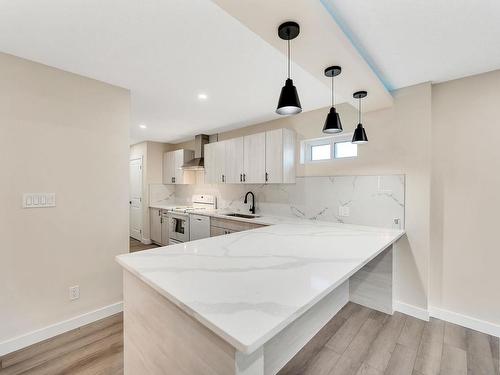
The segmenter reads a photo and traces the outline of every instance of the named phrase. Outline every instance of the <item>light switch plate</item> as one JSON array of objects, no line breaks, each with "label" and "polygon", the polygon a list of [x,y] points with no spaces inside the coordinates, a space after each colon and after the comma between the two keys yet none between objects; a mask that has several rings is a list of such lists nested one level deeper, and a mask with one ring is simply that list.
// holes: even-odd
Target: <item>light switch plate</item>
[{"label": "light switch plate", "polygon": [[24,193],[22,202],[23,208],[37,208],[56,207],[56,200],[55,193]]}]

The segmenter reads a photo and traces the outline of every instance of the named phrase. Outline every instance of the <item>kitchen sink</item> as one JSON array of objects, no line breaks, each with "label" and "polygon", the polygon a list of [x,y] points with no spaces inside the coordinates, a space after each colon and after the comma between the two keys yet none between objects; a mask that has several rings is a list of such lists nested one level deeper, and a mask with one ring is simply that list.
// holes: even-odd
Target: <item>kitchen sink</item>
[{"label": "kitchen sink", "polygon": [[241,218],[252,219],[259,217],[258,215],[251,215],[235,213],[232,213],[228,214],[223,215],[225,216],[237,217]]}]

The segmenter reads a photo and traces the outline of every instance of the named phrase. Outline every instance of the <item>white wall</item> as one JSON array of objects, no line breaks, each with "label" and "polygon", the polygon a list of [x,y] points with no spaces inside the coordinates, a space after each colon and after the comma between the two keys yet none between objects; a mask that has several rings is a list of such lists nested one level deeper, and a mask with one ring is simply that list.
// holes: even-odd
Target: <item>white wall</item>
[{"label": "white wall", "polygon": [[[114,256],[128,251],[128,144],[130,96],[127,90],[8,55],[0,53],[0,158],[2,166],[0,189],[2,204],[0,213],[0,342],[122,300],[121,268],[114,261]],[[41,209],[21,209],[23,192],[56,192],[57,207]],[[81,295],[79,300],[71,302],[68,297],[68,286],[80,285]]]},{"label": "white wall", "polygon": [[500,70],[488,73],[434,85],[432,102],[433,112],[433,149],[432,219],[431,298],[432,306],[466,315],[500,325],[500,249],[498,237],[498,216],[500,212],[500,90]]}]

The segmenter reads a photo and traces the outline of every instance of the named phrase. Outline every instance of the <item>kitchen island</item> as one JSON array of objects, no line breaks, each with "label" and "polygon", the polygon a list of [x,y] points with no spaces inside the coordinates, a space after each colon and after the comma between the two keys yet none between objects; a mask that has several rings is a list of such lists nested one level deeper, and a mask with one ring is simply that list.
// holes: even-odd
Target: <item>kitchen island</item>
[{"label": "kitchen island", "polygon": [[304,220],[296,221],[130,254],[118,256],[117,260],[124,268],[125,374],[217,374],[260,375],[277,373],[349,300],[392,314],[392,245],[403,235],[404,231]]}]

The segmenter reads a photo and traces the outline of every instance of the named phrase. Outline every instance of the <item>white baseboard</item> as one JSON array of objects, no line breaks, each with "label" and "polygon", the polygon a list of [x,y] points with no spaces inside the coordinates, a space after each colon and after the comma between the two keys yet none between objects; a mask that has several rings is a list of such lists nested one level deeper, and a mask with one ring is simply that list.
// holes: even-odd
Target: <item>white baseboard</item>
[{"label": "white baseboard", "polygon": [[0,342],[0,357],[4,355],[21,349],[50,338],[88,324],[113,315],[123,311],[123,301],[92,311],[83,314],[45,327],[13,338],[5,341]]},{"label": "white baseboard", "polygon": [[500,325],[461,314],[443,309],[434,307],[430,307],[429,310],[431,316],[448,322],[452,323],[497,337],[500,337]]},{"label": "white baseboard", "polygon": [[429,321],[429,314],[428,310],[412,305],[404,303],[400,301],[394,301],[394,310],[405,314],[425,321]]}]

